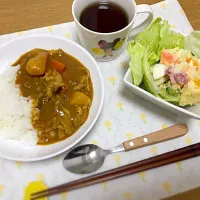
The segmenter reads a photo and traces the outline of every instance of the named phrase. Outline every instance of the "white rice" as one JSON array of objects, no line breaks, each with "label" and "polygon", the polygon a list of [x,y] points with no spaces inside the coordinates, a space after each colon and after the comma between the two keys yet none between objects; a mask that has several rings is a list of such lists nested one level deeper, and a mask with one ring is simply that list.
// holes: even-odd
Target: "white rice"
[{"label": "white rice", "polygon": [[0,139],[6,140],[7,139],[11,139],[19,141],[26,145],[36,145],[38,141],[37,134],[35,130],[33,128],[31,122],[31,101],[26,98],[25,98],[20,95],[20,91],[16,84],[15,83],[16,75],[19,68],[20,67],[16,67],[6,66],[5,70],[0,75]]}]

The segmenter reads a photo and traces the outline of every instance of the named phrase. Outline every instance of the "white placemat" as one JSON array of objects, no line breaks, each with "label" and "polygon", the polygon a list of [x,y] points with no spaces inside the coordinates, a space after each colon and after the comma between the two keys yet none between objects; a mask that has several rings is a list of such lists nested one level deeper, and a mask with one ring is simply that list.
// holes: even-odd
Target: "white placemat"
[{"label": "white placemat", "polygon": [[[194,120],[181,118],[171,113],[153,105],[131,93],[123,84],[123,78],[125,73],[128,68],[128,56],[125,51],[118,59],[108,63],[99,63],[100,68],[104,78],[105,88],[105,101],[103,109],[98,121],[95,126],[85,139],[80,143],[92,143],[97,144],[103,148],[110,148],[126,140],[143,135],[174,124],[179,121],[187,122],[190,130],[188,134],[183,138],[148,147],[130,152],[111,155],[106,159],[105,163],[99,172],[157,155],[195,143],[200,142],[200,122]],[[180,162],[156,169],[147,171],[137,174],[74,191],[55,196],[49,199],[62,200],[76,200],[80,199],[89,200],[115,200],[152,200],[157,200],[195,187],[200,185],[200,175],[199,171],[200,157],[186,161]],[[72,174],[64,170],[62,164],[63,154],[54,158],[40,162],[28,163],[15,162],[3,159],[0,159],[0,199],[5,200],[23,200],[24,189],[29,182],[37,180],[43,180],[49,187],[83,177],[81,176]],[[193,30],[180,5],[176,0],[169,0],[156,4],[152,6],[155,17],[159,16],[168,20],[172,27],[177,29],[182,32],[188,34]],[[53,34],[65,37],[78,42],[78,36],[77,36],[74,23],[72,22],[53,26],[0,36],[0,45],[8,41],[13,38],[40,33],[49,34]],[[143,19],[138,17],[136,24]]]}]

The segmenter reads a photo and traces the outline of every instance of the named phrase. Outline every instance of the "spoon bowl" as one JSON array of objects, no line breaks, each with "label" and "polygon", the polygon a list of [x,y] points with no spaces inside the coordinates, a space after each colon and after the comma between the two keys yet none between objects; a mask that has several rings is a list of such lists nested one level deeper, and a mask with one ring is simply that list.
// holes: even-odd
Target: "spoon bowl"
[{"label": "spoon bowl", "polygon": [[97,170],[103,165],[105,157],[110,153],[106,150],[104,150],[97,146],[92,144],[86,144],[88,145],[83,145],[78,147],[74,149],[66,155],[63,161],[63,164],[65,168],[69,171],[73,173],[82,174],[90,173],[95,171]]}]

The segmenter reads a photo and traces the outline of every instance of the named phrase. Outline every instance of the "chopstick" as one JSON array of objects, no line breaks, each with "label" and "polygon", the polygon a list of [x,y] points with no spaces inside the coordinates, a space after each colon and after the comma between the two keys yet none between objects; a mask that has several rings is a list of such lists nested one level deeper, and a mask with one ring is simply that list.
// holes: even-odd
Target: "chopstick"
[{"label": "chopstick", "polygon": [[50,196],[68,191],[74,190],[80,188],[95,184],[106,181],[125,176],[143,171],[159,167],[176,162],[187,159],[195,157],[200,155],[200,143],[199,143],[186,147],[173,151],[163,154],[156,156],[140,161],[133,163],[117,168],[113,169],[97,174],[84,178],[67,183],[38,192],[31,195],[31,200],[35,200],[40,198],[43,197]]}]

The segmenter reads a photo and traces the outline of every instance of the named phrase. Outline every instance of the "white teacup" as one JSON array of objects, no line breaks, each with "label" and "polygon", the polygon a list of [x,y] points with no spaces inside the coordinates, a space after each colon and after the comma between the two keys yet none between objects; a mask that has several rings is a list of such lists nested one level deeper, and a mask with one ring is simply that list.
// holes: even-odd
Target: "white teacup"
[{"label": "white teacup", "polygon": [[[149,26],[153,19],[153,14],[150,5],[142,4],[144,5],[136,5],[135,0],[107,0],[107,2],[112,2],[117,4],[121,7],[126,11],[128,15],[129,23],[126,27],[121,30],[115,32],[107,33],[101,33],[92,31],[86,28],[80,24],[79,20],[82,12],[84,8],[91,4],[95,2],[99,2],[101,0],[74,0],[72,7],[72,12],[77,29],[78,35],[81,43],[84,48],[88,50],[97,61],[109,61],[114,59],[118,57],[122,52],[126,46],[129,36],[137,34]],[[132,28],[137,14],[141,13],[148,13],[148,16],[146,20],[135,28]],[[119,42],[115,47],[117,48],[104,49],[100,43],[101,42],[105,42],[110,43],[115,42]]]}]

